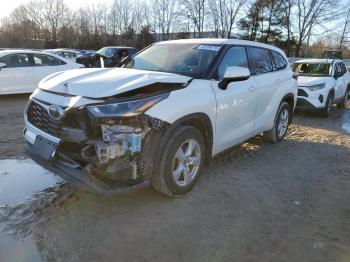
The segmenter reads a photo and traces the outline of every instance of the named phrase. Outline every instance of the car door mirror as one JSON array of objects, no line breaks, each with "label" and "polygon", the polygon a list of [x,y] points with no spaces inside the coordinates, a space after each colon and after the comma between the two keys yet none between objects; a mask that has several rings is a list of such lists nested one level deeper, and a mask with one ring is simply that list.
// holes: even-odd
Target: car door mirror
[{"label": "car door mirror", "polygon": [[339,79],[337,78],[341,77],[341,73],[339,72],[335,72],[334,77],[335,79]]},{"label": "car door mirror", "polygon": [[297,80],[299,76],[299,72],[295,72],[293,73],[293,77],[296,81]]},{"label": "car door mirror", "polygon": [[0,63],[0,70],[6,67],[6,64],[4,63]]},{"label": "car door mirror", "polygon": [[220,89],[225,90],[227,89],[228,84],[232,82],[243,81],[249,79],[250,75],[250,71],[248,68],[236,66],[231,66],[226,69],[223,80],[220,81],[218,85]]}]

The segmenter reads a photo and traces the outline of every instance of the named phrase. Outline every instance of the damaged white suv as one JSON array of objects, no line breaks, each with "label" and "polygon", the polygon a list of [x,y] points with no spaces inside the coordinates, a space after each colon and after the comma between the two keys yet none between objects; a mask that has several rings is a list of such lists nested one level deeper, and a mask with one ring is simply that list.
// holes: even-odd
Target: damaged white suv
[{"label": "damaged white suv", "polygon": [[170,196],[182,195],[189,191],[197,181],[203,167],[213,156],[262,132],[267,141],[282,142],[291,121],[297,97],[297,86],[285,55],[280,49],[267,45],[248,41],[216,39],[191,39],[163,42],[152,45],[136,55],[123,61],[121,68],[107,69],[78,69],[54,74],[42,80],[31,97],[25,112],[25,124],[24,135],[30,155],[38,163],[79,187],[103,193],[112,193],[129,191],[152,184],[155,189]]}]

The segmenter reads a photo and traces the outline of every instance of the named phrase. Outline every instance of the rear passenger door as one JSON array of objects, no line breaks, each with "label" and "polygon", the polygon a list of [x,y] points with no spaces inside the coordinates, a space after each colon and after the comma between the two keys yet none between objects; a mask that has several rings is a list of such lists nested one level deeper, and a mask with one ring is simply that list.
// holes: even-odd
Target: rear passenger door
[{"label": "rear passenger door", "polygon": [[32,92],[36,87],[35,83],[33,62],[30,54],[20,53],[18,54],[12,54],[7,56],[0,59],[0,62],[6,64],[6,67],[1,69],[0,74],[0,92],[1,94]]},{"label": "rear passenger door", "polygon": [[[285,77],[281,71],[275,69],[277,68],[272,59],[269,49],[256,47],[249,47],[248,50],[249,54],[249,58],[252,70],[253,78],[255,82],[257,88],[255,94],[257,98],[254,119],[255,117],[254,126],[254,132],[257,133],[261,132],[264,127],[268,123],[274,118],[275,114],[273,105],[272,101],[274,97],[275,92],[280,88],[283,82]],[[277,61],[278,59],[277,54],[275,54]]]},{"label": "rear passenger door", "polygon": [[223,79],[225,71],[228,67],[237,66],[248,68],[248,60],[246,48],[241,46],[232,46],[227,51],[220,63],[217,70],[215,77],[216,80],[212,80],[213,89],[215,93],[217,104],[216,135],[216,147],[213,151],[221,151],[226,149],[251,137],[253,125],[256,100],[256,95],[254,95],[255,85],[254,79],[250,78],[246,80],[229,83],[226,90],[223,90],[218,87],[218,83]]}]

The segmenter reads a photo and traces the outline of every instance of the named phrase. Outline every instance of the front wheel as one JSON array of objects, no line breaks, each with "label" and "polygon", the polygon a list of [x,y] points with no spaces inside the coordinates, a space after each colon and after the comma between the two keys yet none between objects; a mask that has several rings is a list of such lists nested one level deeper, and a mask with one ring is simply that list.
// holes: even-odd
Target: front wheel
[{"label": "front wheel", "polygon": [[289,125],[291,117],[291,114],[292,110],[290,106],[287,102],[282,102],[277,112],[275,119],[274,125],[272,129],[270,131],[264,132],[264,140],[269,142],[276,143],[281,142],[284,138],[288,130]]},{"label": "front wheel", "polygon": [[341,102],[337,104],[337,107],[340,108],[345,108],[347,103],[350,92],[350,88],[349,87],[346,91],[344,96]]},{"label": "front wheel", "polygon": [[321,111],[321,115],[324,117],[329,117],[330,114],[332,110],[333,100],[333,95],[331,94],[329,94],[327,98],[325,106]]},{"label": "front wheel", "polygon": [[153,186],[156,190],[169,196],[177,196],[185,194],[191,190],[198,179],[205,161],[205,157],[206,151],[204,139],[202,133],[197,129],[191,126],[179,126],[172,134],[162,153],[159,170],[154,176],[152,182]]}]

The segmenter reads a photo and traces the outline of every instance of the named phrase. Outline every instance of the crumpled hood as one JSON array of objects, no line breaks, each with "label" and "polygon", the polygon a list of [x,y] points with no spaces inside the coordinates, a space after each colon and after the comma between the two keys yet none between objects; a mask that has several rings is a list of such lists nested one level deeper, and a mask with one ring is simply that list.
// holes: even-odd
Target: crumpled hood
[{"label": "crumpled hood", "polygon": [[327,83],[330,81],[332,81],[332,78],[330,77],[319,77],[303,76],[299,76],[297,82],[298,82],[298,86],[308,86],[320,84]]},{"label": "crumpled hood", "polygon": [[185,76],[168,73],[122,68],[104,69],[98,68],[94,68],[92,69],[78,69],[55,73],[43,79],[39,84],[39,88],[44,90],[77,96],[80,96],[92,98],[101,98],[108,97],[119,94],[152,84],[157,83],[179,83],[183,84],[188,82],[192,78]]}]

